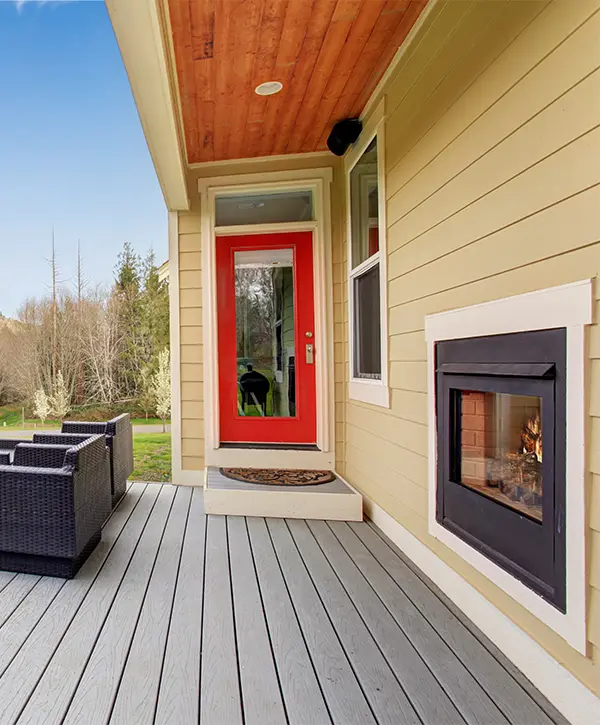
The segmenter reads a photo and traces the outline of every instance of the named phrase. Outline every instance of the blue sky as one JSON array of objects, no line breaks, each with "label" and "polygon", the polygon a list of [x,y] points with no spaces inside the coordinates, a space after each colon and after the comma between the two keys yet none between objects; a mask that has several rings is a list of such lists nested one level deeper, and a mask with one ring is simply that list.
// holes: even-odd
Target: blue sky
[{"label": "blue sky", "polygon": [[42,295],[48,290],[51,231],[54,224],[59,268],[66,287],[75,281],[77,239],[81,239],[84,273],[91,284],[111,282],[117,254],[126,239],[142,254],[152,245],[160,263],[167,257],[167,214],[104,3],[96,0],[41,2],[0,0],[0,270],[0,312],[11,317],[26,297]]}]

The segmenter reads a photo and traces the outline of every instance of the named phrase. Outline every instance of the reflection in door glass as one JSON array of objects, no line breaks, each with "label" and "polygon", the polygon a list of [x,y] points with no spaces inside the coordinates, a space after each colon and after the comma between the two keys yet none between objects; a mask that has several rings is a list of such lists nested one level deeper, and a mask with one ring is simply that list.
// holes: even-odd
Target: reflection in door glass
[{"label": "reflection in door glass", "polygon": [[296,405],[294,299],[294,283],[293,250],[289,249],[235,251],[236,334],[238,391],[237,407],[239,416],[284,417],[296,417]]}]

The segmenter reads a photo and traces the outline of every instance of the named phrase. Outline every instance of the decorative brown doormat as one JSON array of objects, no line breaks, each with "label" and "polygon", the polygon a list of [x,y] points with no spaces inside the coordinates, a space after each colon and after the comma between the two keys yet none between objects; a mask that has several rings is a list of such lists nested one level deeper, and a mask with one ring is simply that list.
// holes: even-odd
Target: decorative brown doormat
[{"label": "decorative brown doormat", "polygon": [[322,484],[332,482],[337,477],[331,471],[319,470],[264,469],[242,468],[220,468],[221,474],[230,479],[242,482],[264,485],[285,486],[302,486]]}]

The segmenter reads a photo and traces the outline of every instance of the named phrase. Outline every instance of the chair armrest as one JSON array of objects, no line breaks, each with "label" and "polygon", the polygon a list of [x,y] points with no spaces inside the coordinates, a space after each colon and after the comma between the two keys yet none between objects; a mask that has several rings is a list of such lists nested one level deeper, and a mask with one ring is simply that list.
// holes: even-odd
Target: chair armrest
[{"label": "chair armrest", "polygon": [[0,550],[44,556],[61,557],[70,557],[76,554],[76,539],[75,512],[73,490],[73,473],[60,469],[56,469],[10,466],[0,466]]},{"label": "chair armrest", "polygon": [[76,446],[87,440],[92,434],[59,433],[58,433],[35,433],[33,437],[33,443],[44,445],[61,445]]}]

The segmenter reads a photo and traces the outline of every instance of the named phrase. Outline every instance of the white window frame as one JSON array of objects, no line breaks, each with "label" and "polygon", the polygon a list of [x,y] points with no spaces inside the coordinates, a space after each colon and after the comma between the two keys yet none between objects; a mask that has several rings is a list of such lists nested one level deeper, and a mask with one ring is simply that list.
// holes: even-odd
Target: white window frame
[{"label": "white window frame", "polygon": [[[350,399],[386,408],[390,407],[388,344],[387,258],[387,239],[385,177],[385,121],[383,104],[380,104],[371,117],[359,140],[346,155],[345,160],[348,253],[348,300],[350,377],[348,390]],[[379,251],[355,267],[352,267],[352,230],[351,185],[350,174],[374,138],[377,139],[378,220],[379,240]],[[381,379],[356,378],[354,280],[379,264],[380,289]]]}]

